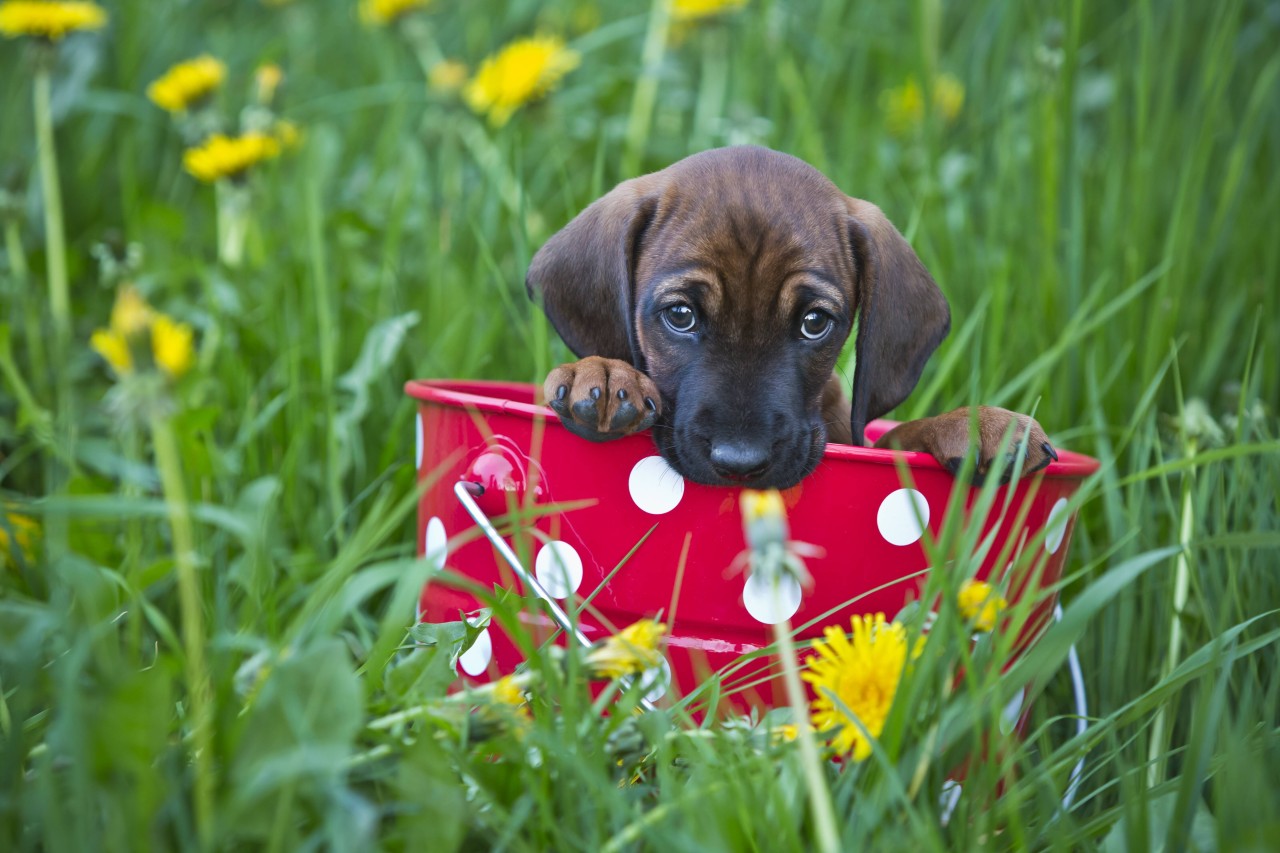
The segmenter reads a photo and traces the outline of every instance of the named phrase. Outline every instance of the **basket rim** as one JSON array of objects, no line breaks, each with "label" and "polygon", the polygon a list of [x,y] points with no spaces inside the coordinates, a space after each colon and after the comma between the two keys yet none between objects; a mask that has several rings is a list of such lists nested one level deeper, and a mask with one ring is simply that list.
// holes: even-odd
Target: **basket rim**
[{"label": "basket rim", "polygon": [[[558,417],[550,408],[508,398],[512,395],[533,397],[538,387],[530,383],[474,379],[417,379],[406,382],[404,388],[406,394],[424,404],[514,415],[558,424]],[[931,455],[923,452],[907,452],[829,443],[824,452],[824,459],[885,465],[905,464],[909,469],[928,470],[946,470]],[[1082,479],[1097,472],[1102,466],[1097,459],[1074,451],[1057,448],[1059,459],[1040,471],[1036,476],[1052,479]],[[868,425],[868,432],[883,432],[897,425],[897,421],[879,419]]]}]

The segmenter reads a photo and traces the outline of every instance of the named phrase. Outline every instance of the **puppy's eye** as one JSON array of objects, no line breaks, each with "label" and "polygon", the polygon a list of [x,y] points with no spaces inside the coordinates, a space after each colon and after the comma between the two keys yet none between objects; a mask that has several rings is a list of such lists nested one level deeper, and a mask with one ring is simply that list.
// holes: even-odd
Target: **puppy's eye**
[{"label": "puppy's eye", "polygon": [[681,303],[665,308],[662,313],[663,320],[671,330],[681,333],[687,333],[693,330],[696,324],[696,316],[694,311],[689,305]]},{"label": "puppy's eye", "polygon": [[800,329],[804,338],[815,341],[821,339],[827,335],[831,329],[834,322],[831,316],[821,311],[811,311],[802,318]]}]

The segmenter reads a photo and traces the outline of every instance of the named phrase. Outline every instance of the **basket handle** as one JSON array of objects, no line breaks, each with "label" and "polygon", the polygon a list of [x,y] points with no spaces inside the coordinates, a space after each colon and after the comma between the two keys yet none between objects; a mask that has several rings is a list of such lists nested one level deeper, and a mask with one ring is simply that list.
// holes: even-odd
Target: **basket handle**
[{"label": "basket handle", "polygon": [[[533,574],[524,567],[515,553],[494,527],[489,518],[474,499],[484,493],[484,487],[478,483],[461,480],[455,484],[453,491],[459,502],[490,542],[528,589],[532,591],[544,604],[555,622],[568,636],[573,637],[582,647],[590,647],[591,641],[573,623],[555,598],[551,596]],[[640,705],[646,710],[655,710],[656,706],[648,698],[640,697]],[[625,690],[631,686],[632,679],[625,677],[620,679]]]}]

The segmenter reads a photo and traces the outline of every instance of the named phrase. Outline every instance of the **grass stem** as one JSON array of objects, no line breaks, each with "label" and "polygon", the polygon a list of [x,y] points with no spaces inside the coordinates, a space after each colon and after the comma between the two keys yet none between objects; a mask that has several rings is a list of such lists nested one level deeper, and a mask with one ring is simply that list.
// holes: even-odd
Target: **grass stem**
[{"label": "grass stem", "polygon": [[824,778],[819,754],[814,742],[814,735],[810,723],[807,699],[800,679],[798,661],[789,619],[774,625],[775,638],[779,649],[779,658],[782,664],[787,695],[797,730],[803,772],[809,792],[811,809],[818,837],[818,849],[827,853],[837,853],[840,849],[840,837],[836,825],[832,800]]},{"label": "grass stem", "polygon": [[202,847],[208,848],[212,839],[215,783],[212,750],[212,693],[204,655],[203,603],[194,557],[195,553],[193,529],[176,439],[170,419],[166,415],[152,415],[150,424],[155,450],[156,461],[171,529],[178,586],[187,682],[191,712],[190,723],[194,771],[194,804],[197,832]]}]

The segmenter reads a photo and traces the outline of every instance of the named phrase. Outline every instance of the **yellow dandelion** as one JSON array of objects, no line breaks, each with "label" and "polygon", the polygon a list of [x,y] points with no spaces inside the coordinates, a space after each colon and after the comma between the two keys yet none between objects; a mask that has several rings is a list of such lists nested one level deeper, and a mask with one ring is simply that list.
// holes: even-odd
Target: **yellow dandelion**
[{"label": "yellow dandelion", "polygon": [[631,625],[600,643],[595,644],[586,654],[586,663],[593,677],[611,679],[637,674],[659,665],[663,659],[658,649],[667,626],[653,620],[643,619]]},{"label": "yellow dandelion", "polygon": [[222,84],[226,75],[226,66],[219,60],[209,55],[203,55],[194,59],[176,64],[148,86],[147,95],[156,105],[169,112],[182,112],[207,98]]},{"label": "yellow dandelion", "polygon": [[189,326],[154,310],[131,284],[120,289],[112,310],[109,328],[95,330],[90,340],[91,347],[105,359],[119,378],[135,373],[135,345],[140,346],[145,362],[147,339],[150,344],[150,361],[171,379],[177,379],[189,371],[194,362],[193,330]]},{"label": "yellow dandelion", "polygon": [[494,703],[512,709],[519,718],[526,720],[530,719],[529,709],[523,691],[513,676],[505,676],[493,683],[491,696]]},{"label": "yellow dandelion", "polygon": [[274,98],[276,92],[284,79],[284,74],[280,66],[273,63],[268,63],[259,66],[255,71],[254,79],[255,83],[255,94],[258,101],[263,104],[269,104]]},{"label": "yellow dandelion", "polygon": [[565,47],[561,39],[554,37],[531,37],[515,41],[484,60],[475,76],[463,92],[469,106],[477,113],[487,113],[490,123],[495,126],[503,126],[519,107],[545,94],[562,78],[579,65],[579,54]]},{"label": "yellow dandelion", "polygon": [[128,342],[125,336],[116,332],[105,329],[98,329],[92,335],[90,341],[91,348],[106,360],[118,377],[122,377],[132,374],[134,369],[134,365]]},{"label": "yellow dandelion", "polygon": [[990,583],[969,579],[964,582],[958,594],[957,603],[962,616],[973,623],[975,629],[984,632],[991,631],[995,626],[999,615],[1009,604]]},{"label": "yellow dandelion", "polygon": [[163,314],[157,314],[151,327],[151,338],[153,358],[157,366],[171,379],[178,379],[189,371],[194,361],[193,331],[189,325],[177,322]]},{"label": "yellow dandelion", "polygon": [[126,285],[119,291],[112,309],[110,320],[110,330],[126,339],[145,330],[153,321],[153,312],[150,306],[134,285]]},{"label": "yellow dandelion", "polygon": [[945,123],[952,123],[959,115],[964,103],[965,91],[962,83],[956,78],[949,74],[942,74],[935,78],[933,95],[936,110]]},{"label": "yellow dandelion", "polygon": [[230,137],[220,134],[213,135],[201,145],[186,150],[183,160],[185,169],[199,180],[209,183],[222,179],[239,176],[255,165],[280,153],[281,143],[273,136],[259,132],[250,132],[237,137]]},{"label": "yellow dandelion", "polygon": [[294,122],[287,120],[279,120],[274,124],[272,129],[275,137],[279,142],[283,150],[291,151],[297,148],[302,142],[302,132]]},{"label": "yellow dandelion", "polygon": [[[886,91],[882,94],[881,103],[886,115],[886,121],[891,132],[897,135],[905,134],[922,125],[925,113],[924,93],[918,81],[912,76],[900,86]],[[934,114],[944,123],[951,124],[958,116],[964,103],[964,87],[957,78],[948,74],[941,74],[934,78],[933,95]]]},{"label": "yellow dandelion", "polygon": [[39,525],[35,520],[25,515],[12,511],[0,513],[0,566],[17,566],[21,562],[27,562],[31,560],[35,544],[39,531]]},{"label": "yellow dandelion", "polygon": [[771,743],[775,744],[790,743],[796,741],[799,736],[800,730],[799,725],[787,723],[774,727],[769,730],[770,738]]},{"label": "yellow dandelion", "polygon": [[747,5],[747,0],[674,0],[672,7],[672,16],[675,21],[681,23],[697,21],[740,9]]},{"label": "yellow dandelion", "polygon": [[[908,647],[905,628],[898,622],[888,623],[883,613],[852,618],[852,636],[846,635],[837,625],[824,628],[824,639],[815,641],[813,649],[818,655],[809,657],[802,678],[813,686],[816,696],[812,704],[813,725],[821,732],[834,732],[832,746],[838,753],[851,753],[855,761],[862,761],[872,753],[871,743],[845,711],[852,712],[873,739],[879,737],[892,704],[908,658]],[[918,656],[920,648],[918,644],[911,657]]]},{"label": "yellow dandelion", "polygon": [[31,36],[57,42],[70,32],[100,29],[107,23],[107,13],[101,6],[89,2],[19,2],[15,1],[0,3],[0,32],[8,37]]},{"label": "yellow dandelion", "polygon": [[468,69],[466,65],[454,60],[443,60],[434,64],[428,72],[428,84],[431,89],[442,94],[449,94],[458,90],[465,84],[468,74]]},{"label": "yellow dandelion", "polygon": [[745,523],[752,523],[765,519],[785,518],[786,514],[784,502],[780,492],[776,489],[762,490],[743,489],[740,498],[740,506]]},{"label": "yellow dandelion", "polygon": [[430,5],[431,0],[361,0],[359,7],[360,18],[367,23],[384,26],[394,22],[408,13],[423,9]]}]

